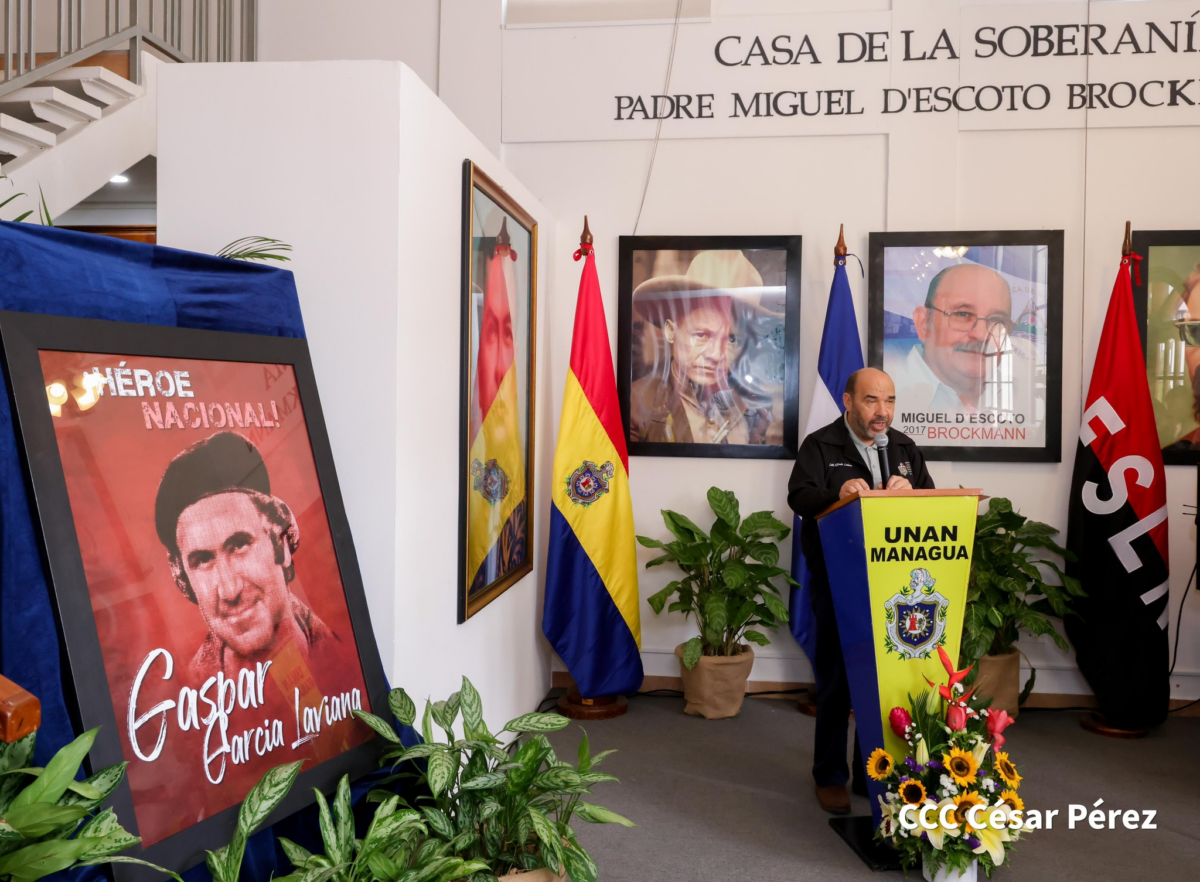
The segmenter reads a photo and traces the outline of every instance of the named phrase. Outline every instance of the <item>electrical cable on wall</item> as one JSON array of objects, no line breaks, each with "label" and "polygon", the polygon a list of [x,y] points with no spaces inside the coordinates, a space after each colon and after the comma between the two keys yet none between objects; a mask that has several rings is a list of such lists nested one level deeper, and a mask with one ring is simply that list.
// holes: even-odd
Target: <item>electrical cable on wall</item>
[{"label": "electrical cable on wall", "polygon": [[[661,134],[662,118],[657,118],[656,132],[637,214],[633,230],[633,235],[637,234],[641,216],[649,186]],[[668,95],[679,28],[683,0],[677,0],[672,37],[662,95]]]}]

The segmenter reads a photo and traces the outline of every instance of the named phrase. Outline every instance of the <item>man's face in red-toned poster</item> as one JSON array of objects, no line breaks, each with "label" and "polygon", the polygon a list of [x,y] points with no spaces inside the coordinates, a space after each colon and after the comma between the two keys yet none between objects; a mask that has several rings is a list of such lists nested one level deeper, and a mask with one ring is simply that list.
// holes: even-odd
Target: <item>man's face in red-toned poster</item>
[{"label": "man's face in red-toned poster", "polygon": [[284,571],[284,546],[275,527],[245,493],[232,492],[209,497],[191,505],[180,516],[176,533],[180,559],[187,579],[211,634],[236,655],[238,665],[273,657],[282,640],[292,635],[284,626],[290,596]]}]

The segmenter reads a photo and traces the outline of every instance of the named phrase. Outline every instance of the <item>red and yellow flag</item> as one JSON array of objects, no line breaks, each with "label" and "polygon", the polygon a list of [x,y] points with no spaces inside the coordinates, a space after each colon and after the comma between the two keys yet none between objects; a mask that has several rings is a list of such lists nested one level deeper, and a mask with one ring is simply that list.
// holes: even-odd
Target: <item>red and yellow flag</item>
[{"label": "red and yellow flag", "polygon": [[583,697],[608,696],[637,691],[642,682],[638,580],[627,454],[603,305],[591,247],[586,245],[580,251],[586,255],[577,302],[571,355],[553,469],[551,517],[543,622],[543,632],[568,667]]},{"label": "red and yellow flag", "polygon": [[[525,465],[520,430],[510,292],[515,291],[512,250],[508,244],[498,244],[488,264],[471,402],[469,467],[467,569],[471,592],[481,589],[520,562],[511,557],[524,554]],[[510,519],[514,521],[509,531],[504,530]]]}]

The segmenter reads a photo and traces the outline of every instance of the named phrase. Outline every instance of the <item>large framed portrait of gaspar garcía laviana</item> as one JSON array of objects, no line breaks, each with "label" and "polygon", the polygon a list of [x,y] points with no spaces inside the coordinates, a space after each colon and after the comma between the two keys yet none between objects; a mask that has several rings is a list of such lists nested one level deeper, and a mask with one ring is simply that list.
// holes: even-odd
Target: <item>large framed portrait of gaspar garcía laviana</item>
[{"label": "large framed portrait of gaspar garc\u00eda laviana", "polygon": [[[229,840],[240,802],[268,768],[303,759],[303,772],[275,816],[280,817],[312,801],[314,787],[330,792],[343,773],[357,778],[375,768],[378,740],[352,712],[387,708],[386,687],[304,340],[4,312],[0,316],[3,356],[68,667],[68,703],[78,729],[100,728],[89,757],[92,770],[126,761],[126,777],[112,797],[117,816],[141,841],[131,855],[180,872]],[[148,878],[146,868],[117,864],[118,882]]]},{"label": "large framed portrait of gaspar garc\u00eda laviana", "polygon": [[463,164],[459,499],[458,623],[466,621],[532,570],[534,440],[530,428],[534,425],[538,226],[535,219],[469,159]]}]

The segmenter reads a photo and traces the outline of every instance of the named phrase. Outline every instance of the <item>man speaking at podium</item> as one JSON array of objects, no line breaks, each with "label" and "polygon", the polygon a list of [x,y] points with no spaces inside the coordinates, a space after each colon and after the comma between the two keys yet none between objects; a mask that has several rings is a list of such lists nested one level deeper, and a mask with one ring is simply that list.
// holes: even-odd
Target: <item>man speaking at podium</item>
[{"label": "man speaking at podium", "polygon": [[[788,504],[803,519],[800,541],[812,575],[809,591],[817,626],[814,667],[816,686],[816,724],[813,773],[818,800],[824,810],[841,815],[850,811],[846,754],[850,693],[816,516],[843,497],[871,489],[902,490],[935,488],[921,454],[909,436],[890,428],[895,408],[895,389],[891,378],[881,370],[865,367],[850,375],[842,398],[846,413],[830,424],[809,434],[802,443],[788,486]],[[853,792],[867,795],[861,751],[855,736]]]}]

